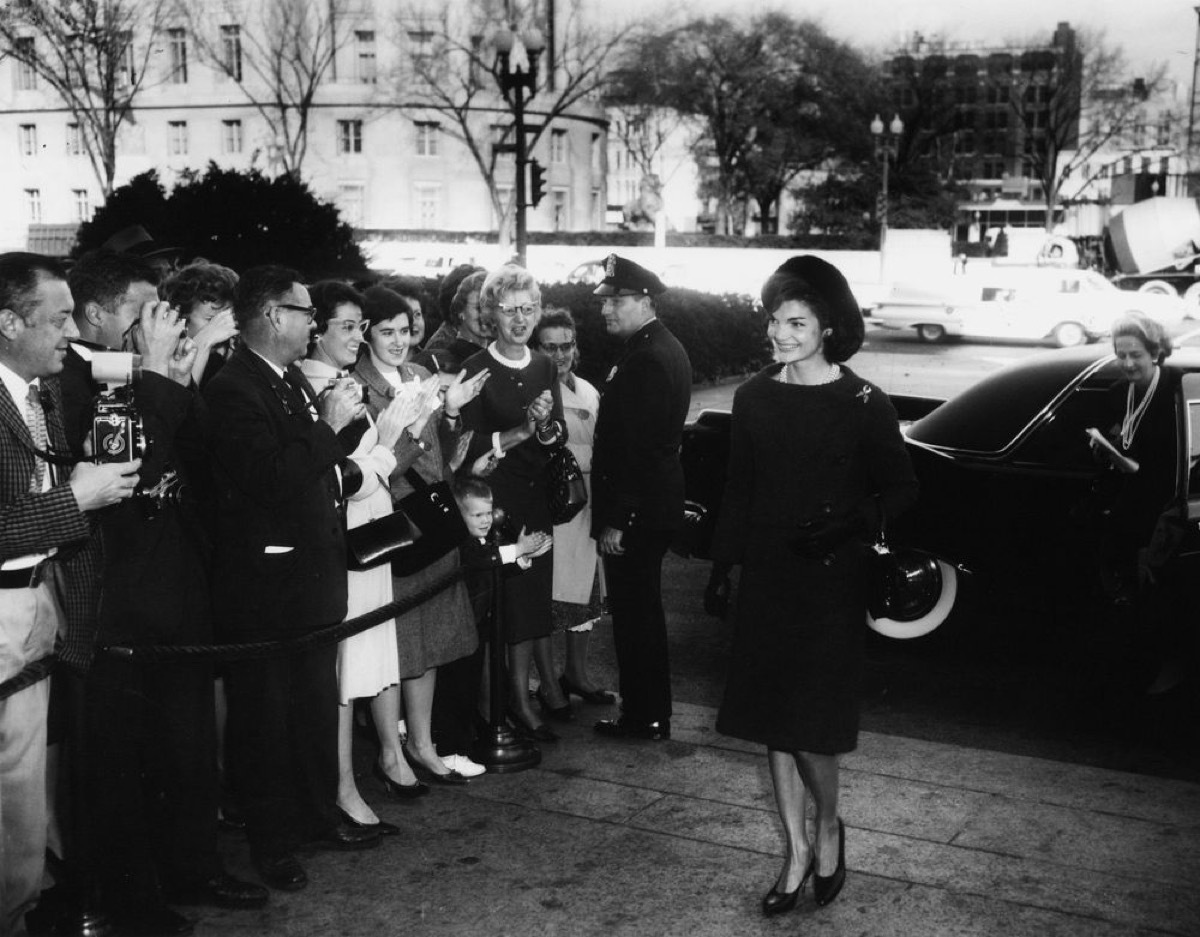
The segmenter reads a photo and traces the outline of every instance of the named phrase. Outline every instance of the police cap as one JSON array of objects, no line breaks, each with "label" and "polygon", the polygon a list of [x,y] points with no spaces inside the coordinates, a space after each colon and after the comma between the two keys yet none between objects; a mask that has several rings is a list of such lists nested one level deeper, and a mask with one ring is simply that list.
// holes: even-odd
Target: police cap
[{"label": "police cap", "polygon": [[613,253],[605,259],[605,277],[594,291],[595,295],[601,296],[624,295],[645,295],[656,297],[668,289],[654,273],[634,262]]}]

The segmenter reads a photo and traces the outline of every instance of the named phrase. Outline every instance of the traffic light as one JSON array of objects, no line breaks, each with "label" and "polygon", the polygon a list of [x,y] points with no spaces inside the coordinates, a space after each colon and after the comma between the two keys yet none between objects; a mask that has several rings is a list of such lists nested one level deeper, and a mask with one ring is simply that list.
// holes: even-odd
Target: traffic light
[{"label": "traffic light", "polygon": [[529,192],[529,207],[537,207],[545,194],[545,170],[536,159],[531,159],[528,164],[530,185]]}]

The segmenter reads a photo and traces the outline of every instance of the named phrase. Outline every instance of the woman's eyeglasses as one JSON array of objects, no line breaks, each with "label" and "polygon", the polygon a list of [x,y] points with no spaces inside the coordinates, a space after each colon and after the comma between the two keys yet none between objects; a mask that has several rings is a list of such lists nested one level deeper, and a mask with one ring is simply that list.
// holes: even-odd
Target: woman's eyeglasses
[{"label": "woman's eyeglasses", "polygon": [[541,310],[540,303],[527,303],[523,304],[511,305],[497,304],[498,311],[507,318],[512,318],[519,314],[525,317],[531,317]]},{"label": "woman's eyeglasses", "polygon": [[539,347],[545,354],[552,355],[558,353],[570,353],[576,348],[576,341],[571,341],[558,344],[546,342],[542,342]]},{"label": "woman's eyeglasses", "polygon": [[360,320],[332,318],[327,321],[327,325],[344,335],[348,336],[353,334],[354,332],[365,333],[370,326],[370,322],[366,320]]}]

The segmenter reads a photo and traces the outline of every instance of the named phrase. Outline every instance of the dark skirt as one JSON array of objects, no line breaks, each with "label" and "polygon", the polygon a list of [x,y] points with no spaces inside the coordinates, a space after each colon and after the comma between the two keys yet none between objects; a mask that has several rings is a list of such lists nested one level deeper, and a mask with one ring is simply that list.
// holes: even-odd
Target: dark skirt
[{"label": "dark skirt", "polygon": [[[419,677],[428,670],[469,655],[477,648],[478,642],[472,607],[464,583],[459,581],[422,604],[395,619],[400,677],[406,679]],[[456,570],[459,565],[458,550],[453,550],[436,562],[410,576],[393,577],[394,596],[397,600],[417,594]]]},{"label": "dark skirt", "polygon": [[857,744],[860,687],[866,625],[864,580],[867,550],[860,542],[845,543],[827,558],[806,560],[787,547],[792,531],[762,528],[751,530],[738,589],[736,629],[727,684],[716,725],[721,733],[783,750],[835,754],[853,751]]}]

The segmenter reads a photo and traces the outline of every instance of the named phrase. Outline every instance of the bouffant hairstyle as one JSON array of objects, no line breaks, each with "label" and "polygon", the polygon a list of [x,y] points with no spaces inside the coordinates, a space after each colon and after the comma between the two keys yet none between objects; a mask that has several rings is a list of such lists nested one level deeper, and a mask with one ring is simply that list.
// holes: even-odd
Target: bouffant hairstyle
[{"label": "bouffant hairstyle", "polygon": [[195,304],[209,302],[218,308],[231,307],[234,302],[239,277],[236,272],[224,265],[201,261],[189,264],[170,276],[160,289],[163,299],[180,310],[182,315],[187,315]]},{"label": "bouffant hairstyle", "polygon": [[364,302],[362,306],[364,317],[370,324],[370,329],[400,315],[407,316],[411,325],[412,313],[411,305],[405,297],[393,290],[383,286],[372,286],[362,293]]},{"label": "bouffant hairstyle", "polygon": [[494,314],[502,297],[509,292],[525,290],[531,294],[534,302],[540,302],[541,294],[536,280],[528,270],[514,264],[505,264],[488,274],[481,289],[480,303],[483,308]]},{"label": "bouffant hairstyle", "polygon": [[443,318],[452,320],[452,306],[462,282],[467,278],[478,273],[487,273],[483,267],[473,264],[465,263],[457,266],[446,274],[438,286],[438,305]]},{"label": "bouffant hairstyle", "polygon": [[447,321],[456,326],[461,324],[465,310],[472,296],[479,293],[487,277],[486,271],[480,268],[463,278],[459,283],[448,310]]},{"label": "bouffant hairstyle", "polygon": [[791,258],[778,268],[764,283],[761,296],[763,309],[768,316],[772,316],[785,301],[796,301],[806,304],[817,317],[823,330],[830,330],[823,343],[825,359],[833,363],[844,362],[854,355],[862,346],[865,330],[861,310],[844,276],[832,265],[814,256],[804,255]]},{"label": "bouffant hairstyle", "polygon": [[1118,318],[1111,327],[1111,334],[1113,342],[1120,337],[1131,337],[1139,340],[1157,364],[1161,364],[1171,353],[1173,349],[1170,337],[1160,323],[1139,311],[1128,311]]},{"label": "bouffant hairstyle", "polygon": [[364,295],[345,282],[338,280],[322,280],[309,287],[311,301],[316,310],[314,320],[317,326],[317,334],[324,333],[330,319],[334,317],[338,306],[345,304],[354,304],[361,310],[365,305]]}]

